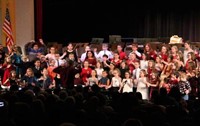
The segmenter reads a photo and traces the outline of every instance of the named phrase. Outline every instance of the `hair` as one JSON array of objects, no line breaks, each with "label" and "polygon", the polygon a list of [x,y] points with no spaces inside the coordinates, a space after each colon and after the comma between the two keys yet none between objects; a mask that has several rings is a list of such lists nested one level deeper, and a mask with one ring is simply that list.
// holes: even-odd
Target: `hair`
[{"label": "hair", "polygon": [[134,42],[132,44],[132,48],[133,46],[138,48],[138,44]]},{"label": "hair", "polygon": [[191,59],[194,60],[195,60],[195,56],[194,52],[189,52],[187,53],[191,55]]},{"label": "hair", "polygon": [[39,48],[39,44],[38,43],[34,43],[33,45],[32,43],[32,49],[36,44]]},{"label": "hair", "polygon": [[144,73],[144,76],[147,76],[146,70],[142,69],[141,68],[140,72]]},{"label": "hair", "polygon": [[73,47],[73,43],[69,42],[68,44],[67,42],[67,46],[69,46],[71,44]]},{"label": "hair", "polygon": [[153,51],[153,48],[152,48],[150,43],[148,42],[147,42],[144,47],[144,53],[147,53],[147,51],[145,47],[148,46],[149,48],[149,52]]},{"label": "hair", "polygon": [[[84,66],[85,61],[86,62],[89,63],[89,61],[85,60],[82,64],[83,68]],[[88,65],[88,67],[89,67],[89,66]]]},{"label": "hair", "polygon": [[105,54],[102,56],[108,58],[108,55]]},{"label": "hair", "polygon": [[174,48],[176,49],[176,54],[178,51],[178,47],[175,45],[174,44],[171,48],[171,49]]},{"label": "hair", "polygon": [[104,70],[103,69],[102,74],[104,71],[107,75],[108,73],[108,71]]},{"label": "hair", "polygon": [[122,48],[123,48],[123,45],[121,44],[116,45],[119,46]]},{"label": "hair", "polygon": [[127,72],[129,75],[129,79],[131,77],[131,73],[129,71],[125,71],[125,75]]},{"label": "hair", "polygon": [[96,58],[94,52],[91,50],[90,50],[86,52],[86,58],[84,59],[88,59],[88,53],[91,52],[92,53],[92,57],[95,58]]},{"label": "hair", "polygon": [[12,74],[15,73],[16,75],[16,71],[15,70],[11,70],[10,73],[10,77],[12,77]]},{"label": "hair", "polygon": [[[95,77],[99,77],[97,76],[97,72],[94,68],[92,71],[94,71],[96,75],[95,76]],[[91,71],[91,73],[92,73],[92,72]],[[91,76],[92,76],[92,75],[91,74]]]},{"label": "hair", "polygon": [[125,69],[128,69],[128,66],[126,61],[122,61],[120,64],[120,67],[122,67],[122,63],[126,64],[125,65]]},{"label": "hair", "polygon": [[103,66],[101,61],[99,60],[97,60],[96,65],[97,68],[97,63],[101,64],[100,65],[100,68],[104,67]]},{"label": "hair", "polygon": [[31,71],[32,75],[31,73],[31,76],[34,76],[34,72],[33,72],[32,68],[28,67],[30,68],[27,68],[26,72],[27,70]]},{"label": "hair", "polygon": [[116,69],[112,70],[118,72],[119,77],[121,74],[120,70],[118,68],[114,68]]},{"label": "hair", "polygon": [[186,44],[191,45],[190,43],[192,42],[189,40],[187,40],[183,43],[188,43]]},{"label": "hair", "polygon": [[187,79],[188,76],[187,75],[185,72],[181,72],[179,78],[180,76],[180,80],[183,80]]}]

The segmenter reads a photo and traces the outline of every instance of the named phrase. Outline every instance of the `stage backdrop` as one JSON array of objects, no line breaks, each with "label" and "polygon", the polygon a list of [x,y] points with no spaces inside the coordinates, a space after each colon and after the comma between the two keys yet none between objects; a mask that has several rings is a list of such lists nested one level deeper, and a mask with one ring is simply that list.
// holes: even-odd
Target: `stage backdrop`
[{"label": "stage backdrop", "polygon": [[107,2],[99,0],[78,1],[76,0],[43,0],[43,38],[47,41],[59,41],[63,42],[72,41],[91,41],[91,38],[105,38],[105,42],[109,37],[109,35],[120,35],[123,37],[146,38],[163,37],[170,37],[176,34],[186,40],[196,41],[200,41],[200,9],[196,3],[192,2],[188,2],[174,3],[167,1],[145,1],[143,0],[135,2],[131,1],[119,1]]}]

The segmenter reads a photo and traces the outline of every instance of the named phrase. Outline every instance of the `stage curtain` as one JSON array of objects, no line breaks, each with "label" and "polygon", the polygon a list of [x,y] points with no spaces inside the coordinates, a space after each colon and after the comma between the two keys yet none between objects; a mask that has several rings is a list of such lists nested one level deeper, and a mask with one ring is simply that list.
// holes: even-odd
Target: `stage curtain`
[{"label": "stage curtain", "polygon": [[42,12],[43,3],[42,5],[43,1],[44,0],[35,0],[34,6],[35,10],[35,39],[37,40],[41,38],[42,38],[42,34],[43,30],[42,31],[43,23],[43,16],[42,18],[43,14],[43,10]]}]

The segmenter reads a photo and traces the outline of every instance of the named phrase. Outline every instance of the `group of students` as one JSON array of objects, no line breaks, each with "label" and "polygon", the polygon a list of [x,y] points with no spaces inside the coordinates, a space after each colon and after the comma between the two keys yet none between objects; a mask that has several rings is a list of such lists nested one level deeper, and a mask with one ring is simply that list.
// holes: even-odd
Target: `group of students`
[{"label": "group of students", "polygon": [[[104,91],[118,92],[122,93],[129,92],[140,92],[143,99],[148,100],[152,97],[153,91],[157,91],[162,87],[166,88],[168,93],[172,87],[178,87],[183,96],[184,99],[188,101],[190,93],[198,94],[198,77],[196,72],[199,72],[199,55],[197,50],[191,48],[189,42],[185,42],[183,51],[179,50],[175,45],[169,48],[164,44],[159,52],[152,48],[150,43],[146,43],[142,51],[139,51],[137,43],[132,43],[132,51],[127,55],[123,50],[123,46],[119,44],[114,52],[110,50],[108,44],[102,44],[102,50],[92,49],[88,46],[85,47],[85,52],[79,57],[73,48],[73,44],[69,43],[67,46],[67,50],[61,54],[56,52],[56,48],[52,46],[49,49],[49,53],[45,54],[37,44],[35,44],[28,50],[31,56],[35,55],[34,60],[30,61],[27,56],[23,57],[18,54],[17,50],[13,50],[5,59],[5,61],[2,65],[1,70],[3,71],[2,78],[2,86],[20,85],[20,86],[28,88],[39,87],[43,89],[58,88],[72,88],[78,85],[90,87],[96,85]],[[20,58],[20,63],[16,61]]]}]

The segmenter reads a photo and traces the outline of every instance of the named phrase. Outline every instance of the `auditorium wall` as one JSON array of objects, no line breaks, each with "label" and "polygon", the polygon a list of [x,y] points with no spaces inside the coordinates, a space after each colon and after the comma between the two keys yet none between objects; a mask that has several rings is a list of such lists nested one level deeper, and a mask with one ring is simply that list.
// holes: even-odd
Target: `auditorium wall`
[{"label": "auditorium wall", "polygon": [[17,45],[22,46],[20,47],[24,47],[24,46],[28,41],[33,40],[34,40],[34,0],[16,0],[16,41]]}]

